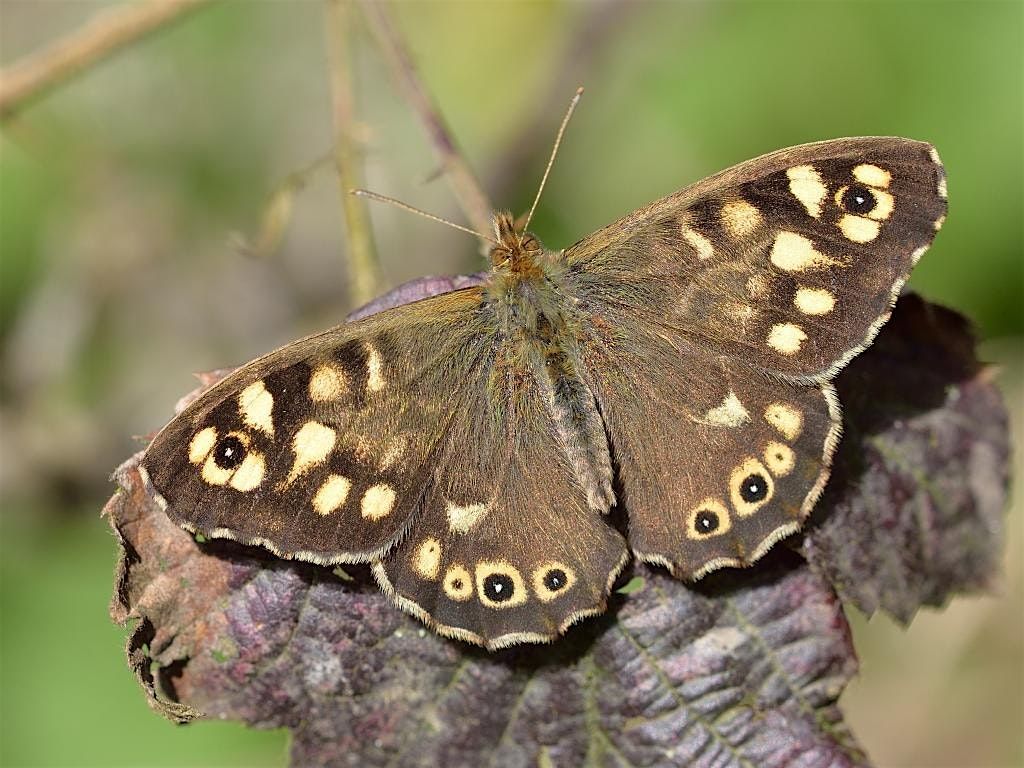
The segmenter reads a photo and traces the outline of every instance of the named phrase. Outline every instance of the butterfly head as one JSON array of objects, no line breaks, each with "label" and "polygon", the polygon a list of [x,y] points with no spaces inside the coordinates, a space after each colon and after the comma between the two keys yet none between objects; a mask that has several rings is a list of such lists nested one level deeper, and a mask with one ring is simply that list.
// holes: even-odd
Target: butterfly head
[{"label": "butterfly head", "polygon": [[490,250],[490,258],[493,269],[510,272],[517,275],[526,276],[539,270],[538,261],[544,250],[543,246],[535,236],[528,232],[518,233],[515,228],[515,220],[510,212],[498,212],[494,218],[494,229],[498,244]]}]

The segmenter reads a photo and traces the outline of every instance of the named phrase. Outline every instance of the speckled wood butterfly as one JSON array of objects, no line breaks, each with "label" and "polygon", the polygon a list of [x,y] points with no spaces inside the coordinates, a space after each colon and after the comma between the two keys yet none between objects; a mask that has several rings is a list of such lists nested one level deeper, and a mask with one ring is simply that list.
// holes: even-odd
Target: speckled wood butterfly
[{"label": "speckled wood butterfly", "polygon": [[[369,562],[381,587],[397,604],[445,635],[495,648],[552,639],[577,620],[603,611],[613,582],[630,555],[665,567],[680,578],[695,579],[718,567],[750,565],[780,539],[799,529],[822,491],[840,433],[840,408],[830,379],[877,334],[911,269],[944,221],[945,175],[932,146],[900,138],[851,138],[785,149],[733,167],[641,209],[561,251],[547,251],[532,234],[516,232],[510,215],[498,214],[489,275],[483,284],[403,305],[288,345],[240,368],[200,396],[157,435],[141,466],[169,516],[189,530],[263,546],[281,556],[324,564]],[[606,515],[615,504],[625,508],[629,533],[619,532]]]}]

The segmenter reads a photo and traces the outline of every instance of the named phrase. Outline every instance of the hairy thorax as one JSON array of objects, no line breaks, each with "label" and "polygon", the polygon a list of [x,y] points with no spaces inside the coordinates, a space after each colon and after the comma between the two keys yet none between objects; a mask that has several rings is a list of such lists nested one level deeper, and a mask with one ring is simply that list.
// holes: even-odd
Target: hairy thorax
[{"label": "hairy thorax", "polygon": [[491,251],[492,270],[488,284],[488,298],[497,323],[497,336],[514,377],[525,377],[538,388],[546,406],[550,425],[592,509],[604,513],[614,504],[610,450],[604,426],[593,393],[583,380],[578,341],[583,320],[572,296],[567,294],[561,276],[565,268],[564,263],[548,250],[530,233],[516,234],[510,214],[497,214],[494,227],[500,244]]}]

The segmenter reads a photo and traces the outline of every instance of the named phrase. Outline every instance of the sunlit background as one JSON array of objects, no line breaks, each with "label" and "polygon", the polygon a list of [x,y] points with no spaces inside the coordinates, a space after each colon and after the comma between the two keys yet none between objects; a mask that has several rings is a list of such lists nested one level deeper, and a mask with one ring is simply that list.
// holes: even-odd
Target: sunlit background
[{"label": "sunlit background", "polygon": [[[202,10],[58,88],[3,124],[0,148],[0,375],[2,530],[0,545],[0,762],[4,765],[284,765],[287,736],[209,721],[176,728],[150,712],[123,659],[124,632],[106,618],[116,547],[99,510],[114,488],[106,478],[170,416],[174,400],[194,386],[190,372],[237,364],[301,335],[339,322],[348,310],[345,242],[337,178],[329,167],[307,176],[276,251],[252,255],[267,201],[286,179],[330,151],[332,132],[323,4],[308,2],[227,2]],[[1022,188],[1024,173],[1024,6],[1018,2],[419,3],[394,5],[395,15],[448,123],[497,206],[527,209],[559,119],[576,85],[587,86],[533,227],[548,246],[560,247],[647,202],[726,166],[782,146],[846,135],[894,134],[932,141],[949,170],[949,221],[914,274],[911,287],[974,318],[985,358],[997,364],[1018,434],[1024,420]],[[1009,512],[1005,572],[990,596],[955,599],[945,611],[923,611],[907,632],[880,616],[869,622],[850,611],[863,669],[842,700],[852,727],[879,766],[1016,766],[1024,764],[1022,686],[1022,503],[1019,491]],[[359,122],[371,188],[464,222],[423,134],[364,28],[358,28],[355,56]],[[396,210],[377,207],[372,216],[386,287],[417,276],[472,271],[480,267],[473,239]],[[0,63],[8,64],[89,20],[105,3],[52,0],[1,0]]]}]

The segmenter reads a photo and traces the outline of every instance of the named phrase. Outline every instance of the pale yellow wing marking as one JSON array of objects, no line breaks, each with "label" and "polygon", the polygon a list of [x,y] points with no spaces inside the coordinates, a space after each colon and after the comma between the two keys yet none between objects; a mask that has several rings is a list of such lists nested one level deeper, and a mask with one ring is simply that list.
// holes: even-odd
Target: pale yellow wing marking
[{"label": "pale yellow wing marking", "polygon": [[769,346],[782,355],[790,356],[799,352],[803,342],[808,338],[806,333],[800,326],[790,322],[774,324],[769,332],[767,339]]},{"label": "pale yellow wing marking", "polygon": [[709,410],[704,414],[703,422],[713,425],[734,428],[750,422],[750,415],[734,392],[730,390],[723,400],[721,404]]},{"label": "pale yellow wing marking", "polygon": [[363,495],[361,501],[361,516],[374,522],[388,516],[393,509],[396,499],[396,492],[389,484],[378,484],[369,488]]},{"label": "pale yellow wing marking", "polygon": [[790,442],[794,441],[801,434],[803,426],[803,420],[801,412],[790,404],[775,401],[766,407],[764,414],[765,421],[772,426]]},{"label": "pale yellow wing marking", "polygon": [[272,395],[266,388],[263,381],[257,381],[246,387],[238,396],[239,412],[243,421],[247,426],[260,431],[273,439],[274,433],[273,411],[274,399]]},{"label": "pale yellow wing marking", "polygon": [[710,240],[704,235],[689,227],[684,225],[681,230],[683,238],[693,247],[700,259],[705,260],[710,259],[714,254],[714,248]]},{"label": "pale yellow wing marking", "polygon": [[475,579],[478,598],[484,606],[495,609],[502,609],[516,607],[525,603],[528,597],[523,578],[518,569],[509,562],[503,561],[482,561],[477,564],[475,570]]},{"label": "pale yellow wing marking", "polygon": [[814,218],[821,218],[823,203],[827,196],[827,189],[819,172],[811,165],[800,165],[788,169],[786,173],[789,180],[789,190],[803,206],[809,215]]},{"label": "pale yellow wing marking", "polygon": [[487,503],[473,503],[462,506],[449,501],[446,508],[446,512],[450,528],[454,533],[465,534],[472,530],[486,515],[488,511]]},{"label": "pale yellow wing marking", "polygon": [[774,494],[774,484],[767,469],[759,460],[749,456],[738,466],[734,469],[730,476],[730,498],[733,509],[742,517],[751,515],[770,501]]},{"label": "pale yellow wing marking", "polygon": [[432,581],[438,579],[440,566],[442,550],[440,542],[436,538],[428,537],[414,550],[412,566],[414,571],[423,579]]},{"label": "pale yellow wing marking", "polygon": [[466,568],[459,564],[453,564],[446,570],[443,581],[443,588],[446,596],[450,599],[459,602],[464,601],[472,597],[474,590],[472,576]]},{"label": "pale yellow wing marking", "polygon": [[326,461],[335,446],[337,435],[333,429],[315,421],[308,421],[295,434],[292,441],[292,447],[295,456],[292,467],[284,483],[284,487],[288,486],[302,474]]},{"label": "pale yellow wing marking", "polygon": [[575,585],[577,578],[575,570],[563,563],[556,561],[548,561],[534,569],[531,578],[534,594],[541,601],[547,603],[566,593]]},{"label": "pale yellow wing marking", "polygon": [[797,289],[794,298],[794,305],[802,314],[818,316],[828,314],[833,311],[836,301],[835,297],[828,289],[802,286]]},{"label": "pale yellow wing marking", "polygon": [[314,511],[321,515],[328,515],[340,508],[344,505],[348,497],[352,484],[349,478],[331,473],[321,485],[312,501]]},{"label": "pale yellow wing marking", "polygon": [[692,540],[699,540],[727,533],[731,528],[731,517],[727,508],[721,500],[712,497],[708,497],[699,502],[691,511],[688,516],[686,526],[686,536]]},{"label": "pale yellow wing marking", "polygon": [[781,270],[792,272],[800,272],[810,269],[822,268],[839,265],[840,263],[815,249],[811,239],[794,232],[783,230],[776,235],[770,254],[770,262]]},{"label": "pale yellow wing marking", "polygon": [[341,399],[349,393],[349,382],[347,373],[339,366],[333,363],[322,363],[315,368],[311,375],[309,386],[309,397],[315,402],[327,402]]},{"label": "pale yellow wing marking", "polygon": [[747,237],[755,231],[763,222],[763,217],[755,206],[745,200],[734,200],[724,204],[721,213],[722,222],[726,231],[734,238],[738,239]]}]

